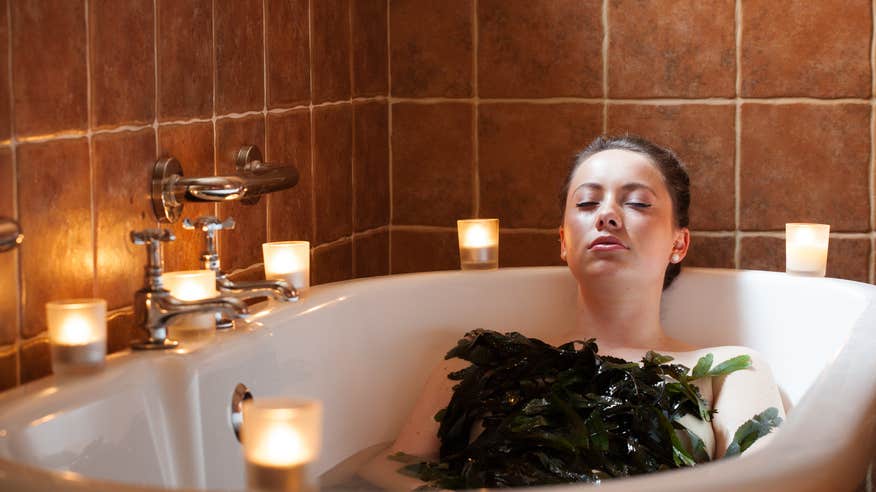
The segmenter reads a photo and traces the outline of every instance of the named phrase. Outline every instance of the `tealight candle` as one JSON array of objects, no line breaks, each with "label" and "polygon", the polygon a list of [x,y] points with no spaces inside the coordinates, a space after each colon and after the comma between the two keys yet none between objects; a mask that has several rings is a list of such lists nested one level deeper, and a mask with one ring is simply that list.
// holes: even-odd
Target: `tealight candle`
[{"label": "tealight candle", "polygon": [[[195,301],[217,296],[215,271],[209,270],[191,270],[164,273],[163,277],[164,287],[175,297],[184,301]],[[168,326],[168,338],[185,342],[195,342],[207,340],[214,336],[216,325],[216,317],[213,313],[182,314],[171,320]]]},{"label": "tealight candle", "polygon": [[246,480],[248,489],[267,491],[309,491],[317,489],[317,478],[313,470],[307,466],[319,455],[321,443],[322,407],[318,400],[299,400],[283,398],[260,398],[243,401],[241,439],[246,465]]},{"label": "tealight candle", "polygon": [[263,250],[264,266],[266,279],[273,280],[284,280],[292,286],[301,291],[309,287],[310,281],[310,243],[306,241],[283,241],[266,243],[262,244]]},{"label": "tealight candle", "polygon": [[794,274],[825,277],[829,238],[829,225],[825,224],[790,223],[786,225],[786,272]]},{"label": "tealight candle", "polygon": [[465,270],[476,269],[498,269],[499,219],[470,219],[457,221],[458,229],[458,238],[461,269]]},{"label": "tealight candle", "polygon": [[72,299],[46,302],[46,319],[50,343],[53,372],[59,374],[82,372],[98,369],[103,366],[106,355],[107,324],[106,317],[107,303],[102,299]]}]

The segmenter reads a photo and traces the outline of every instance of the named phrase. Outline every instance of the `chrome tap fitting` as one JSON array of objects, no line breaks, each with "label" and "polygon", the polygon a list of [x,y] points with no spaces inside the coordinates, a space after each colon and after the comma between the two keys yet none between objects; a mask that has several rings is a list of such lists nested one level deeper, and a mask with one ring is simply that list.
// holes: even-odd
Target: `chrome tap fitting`
[{"label": "chrome tap fitting", "polygon": [[175,317],[186,314],[203,313],[219,313],[232,318],[242,318],[248,313],[246,305],[238,298],[221,296],[195,301],[184,301],[174,297],[163,286],[162,276],[163,266],[160,247],[160,242],[170,242],[176,238],[168,229],[148,229],[140,231],[131,231],[130,238],[133,243],[139,245],[147,245],[147,262],[145,268],[145,286],[135,293],[133,302],[135,326],[146,333],[146,339],[131,343],[134,350],[165,349],[178,347],[178,341],[167,339],[167,325]]},{"label": "chrome tap fitting", "polygon": [[[218,291],[244,300],[259,297],[269,297],[273,299],[286,302],[299,300],[299,291],[284,280],[274,280],[235,282],[229,279],[226,274],[221,271],[220,259],[216,249],[217,231],[234,229],[236,224],[233,218],[228,218],[222,222],[215,216],[200,216],[193,221],[187,218],[183,222],[183,227],[188,230],[199,230],[205,233],[204,250],[201,255],[202,268],[213,270],[216,274],[216,287]],[[229,320],[217,320],[217,329],[230,328]]]}]

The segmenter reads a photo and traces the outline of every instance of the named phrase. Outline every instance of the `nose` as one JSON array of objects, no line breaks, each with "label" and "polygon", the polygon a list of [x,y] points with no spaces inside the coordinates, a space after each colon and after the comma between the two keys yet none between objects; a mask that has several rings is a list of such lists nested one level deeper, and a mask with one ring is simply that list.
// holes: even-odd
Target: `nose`
[{"label": "nose", "polygon": [[604,229],[615,230],[620,229],[623,225],[620,216],[617,212],[615,207],[611,204],[608,203],[599,210],[596,220],[596,226],[597,230],[606,230]]}]

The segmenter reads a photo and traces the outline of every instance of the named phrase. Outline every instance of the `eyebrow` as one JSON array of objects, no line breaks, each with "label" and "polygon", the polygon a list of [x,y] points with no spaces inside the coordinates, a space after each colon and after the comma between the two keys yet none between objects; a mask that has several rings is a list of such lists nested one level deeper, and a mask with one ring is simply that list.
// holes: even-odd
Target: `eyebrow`
[{"label": "eyebrow", "polygon": [[[658,195],[652,188],[648,186],[643,183],[637,182],[633,182],[625,184],[620,188],[625,191],[639,189],[644,189],[656,196]],[[604,190],[604,188],[601,184],[592,182],[588,182],[580,185],[574,191],[584,187],[591,188],[598,190]]]}]

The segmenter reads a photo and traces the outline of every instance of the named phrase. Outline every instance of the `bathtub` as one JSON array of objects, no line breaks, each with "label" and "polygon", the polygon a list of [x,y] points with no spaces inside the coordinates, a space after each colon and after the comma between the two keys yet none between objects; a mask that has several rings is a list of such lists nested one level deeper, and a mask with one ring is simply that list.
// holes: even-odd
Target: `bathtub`
[{"label": "bathtub", "polygon": [[[190,351],[121,353],[110,356],[106,369],[95,375],[64,379],[53,376],[0,394],[0,490],[142,490],[150,488],[242,489],[244,478],[242,453],[231,426],[229,412],[232,392],[242,382],[254,396],[300,395],[324,400],[324,448],[315,468],[324,472],[363,448],[393,440],[433,366],[465,331],[480,327],[541,337],[573,322],[577,287],[566,267],[505,269],[485,272],[436,272],[348,281],[311,288],[299,303],[261,305],[256,319],[234,331],[218,334],[211,344]],[[790,414],[773,440],[761,452],[686,469],[603,482],[599,490],[697,491],[784,490],[791,491],[852,490],[862,482],[873,452],[876,388],[876,286],[834,279],[801,278],[779,273],[687,268],[665,295],[661,313],[669,334],[697,345],[747,345],[767,356]],[[587,487],[573,484],[555,490]]]}]

